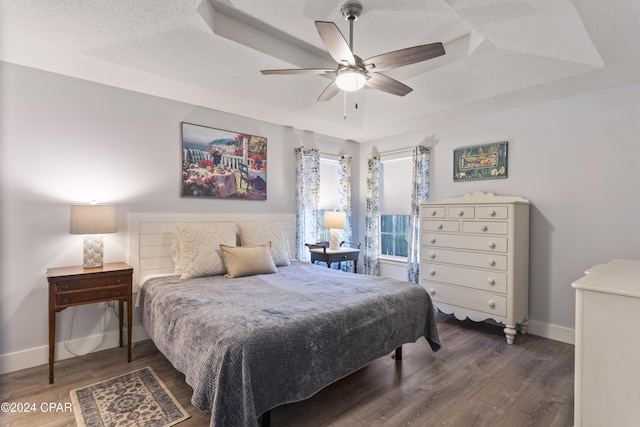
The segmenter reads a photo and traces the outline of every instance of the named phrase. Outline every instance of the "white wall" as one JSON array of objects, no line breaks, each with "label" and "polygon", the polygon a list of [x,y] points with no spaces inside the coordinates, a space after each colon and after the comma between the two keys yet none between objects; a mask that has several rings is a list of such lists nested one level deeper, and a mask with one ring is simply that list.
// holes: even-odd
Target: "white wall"
[{"label": "white wall", "polygon": [[[640,156],[640,83],[481,117],[459,123],[437,126],[424,131],[362,144],[360,148],[360,179],[363,183],[366,176],[366,156],[374,148],[380,151],[423,144],[432,147],[430,195],[433,201],[478,191],[525,197],[531,201],[530,305],[531,331],[554,327],[573,329],[575,312],[574,293],[570,285],[589,267],[619,257],[640,258],[640,200],[636,186]],[[508,140],[508,179],[453,183],[453,150],[459,147]],[[361,194],[360,205],[364,203],[364,190]]]},{"label": "white wall", "polygon": [[[0,62],[0,198],[0,372],[47,362],[48,333],[46,268],[82,264],[82,238],[69,234],[69,204],[93,201],[118,204],[118,233],[105,236],[105,262],[126,261],[126,222],[128,212],[242,212],[295,213],[295,167],[294,146],[314,146],[328,153],[358,153],[354,143],[195,106],[140,94],[41,71]],[[267,201],[180,198],[181,166],[180,122],[185,122],[268,137],[268,174]],[[82,338],[101,334],[103,313],[94,305],[77,307],[70,340],[83,345]],[[62,342],[68,334],[73,311],[72,307],[58,314],[57,341]],[[82,345],[73,349],[77,352],[92,349]],[[115,320],[107,329],[116,330]]]}]

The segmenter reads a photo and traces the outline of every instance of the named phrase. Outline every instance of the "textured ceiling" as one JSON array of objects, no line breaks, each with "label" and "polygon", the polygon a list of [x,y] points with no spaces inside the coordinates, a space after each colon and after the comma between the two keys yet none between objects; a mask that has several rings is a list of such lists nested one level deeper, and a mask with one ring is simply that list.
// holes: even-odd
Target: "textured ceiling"
[{"label": "textured ceiling", "polygon": [[323,104],[315,101],[331,80],[322,75],[264,76],[258,70],[307,67],[332,68],[336,65],[324,48],[313,21],[334,21],[348,40],[349,26],[339,13],[344,0],[265,1],[253,0],[134,0],[130,1],[76,0],[37,1],[0,0],[0,59],[6,61],[302,129],[359,142],[400,134],[489,112],[541,102],[640,80],[640,2],[634,0],[607,2],[600,0],[361,0],[365,12],[354,24],[354,53],[363,58],[411,46],[441,41],[448,52],[442,57],[383,73],[414,88],[405,98],[366,88],[345,98],[342,94]]}]

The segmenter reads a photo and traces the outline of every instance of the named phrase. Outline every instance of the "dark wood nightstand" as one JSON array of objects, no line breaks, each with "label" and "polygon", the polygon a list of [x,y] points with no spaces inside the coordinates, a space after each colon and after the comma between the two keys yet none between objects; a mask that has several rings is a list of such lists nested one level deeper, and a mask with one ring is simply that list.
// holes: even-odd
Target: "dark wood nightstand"
[{"label": "dark wood nightstand", "polygon": [[360,251],[356,248],[349,248],[341,247],[336,250],[328,249],[328,242],[321,242],[313,244],[306,244],[310,251],[311,257],[311,262],[315,263],[316,261],[325,262],[330,269],[332,263],[338,262],[340,269],[340,263],[344,261],[353,261],[354,265],[354,273],[357,273],[357,263]]},{"label": "dark wood nightstand", "polygon": [[125,263],[106,263],[102,267],[94,268],[84,268],[80,266],[53,268],[47,269],[47,277],[49,285],[49,384],[54,383],[54,360],[56,321],[56,313],[68,307],[86,304],[90,304],[114,300],[119,300],[119,310],[120,346],[123,347],[123,323],[124,305],[126,301],[127,311],[127,352],[128,362],[131,361],[132,302],[132,280],[133,268]]}]

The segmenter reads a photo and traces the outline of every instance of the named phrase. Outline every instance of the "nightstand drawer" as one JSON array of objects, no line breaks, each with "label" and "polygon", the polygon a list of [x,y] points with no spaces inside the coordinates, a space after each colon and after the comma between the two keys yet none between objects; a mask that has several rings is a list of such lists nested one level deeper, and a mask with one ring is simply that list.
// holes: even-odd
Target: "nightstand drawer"
[{"label": "nightstand drawer", "polygon": [[128,284],[119,286],[100,288],[95,288],[90,291],[79,291],[63,292],[56,295],[56,304],[60,306],[96,302],[107,300],[123,298],[127,297],[129,288]]},{"label": "nightstand drawer", "polygon": [[74,280],[67,280],[56,282],[56,292],[62,292],[85,289],[121,285],[127,285],[131,277],[131,274],[122,275],[101,277],[96,277]]},{"label": "nightstand drawer", "polygon": [[359,253],[360,252],[352,252],[352,253],[333,255],[331,259],[333,261],[331,262],[351,261],[355,260],[357,261]]}]

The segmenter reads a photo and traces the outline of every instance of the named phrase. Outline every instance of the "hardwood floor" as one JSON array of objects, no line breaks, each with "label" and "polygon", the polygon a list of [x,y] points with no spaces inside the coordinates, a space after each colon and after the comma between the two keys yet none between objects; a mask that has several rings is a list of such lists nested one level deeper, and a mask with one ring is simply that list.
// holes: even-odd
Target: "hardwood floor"
[{"label": "hardwood floor", "polygon": [[[432,353],[425,339],[403,346],[403,361],[397,362],[389,356],[376,360],[366,367],[326,388],[308,400],[275,408],[271,414],[271,426],[466,426],[517,427],[521,426],[568,427],[573,426],[573,380],[574,346],[530,335],[518,335],[514,345],[507,345],[500,327],[484,323],[461,322],[448,315],[436,314],[443,348],[437,353]],[[123,374],[150,365],[192,417],[179,427],[208,426],[210,414],[190,404],[191,389],[184,381],[184,376],[175,370],[150,341],[135,344],[132,363],[126,363],[126,348],[118,348],[58,362],[55,367],[55,384],[48,385],[48,365],[0,375],[0,402],[35,404],[37,411],[33,413],[0,413],[0,426],[75,426],[75,417],[71,411],[40,411],[41,404],[51,402],[64,404],[70,401],[70,390]]]}]

